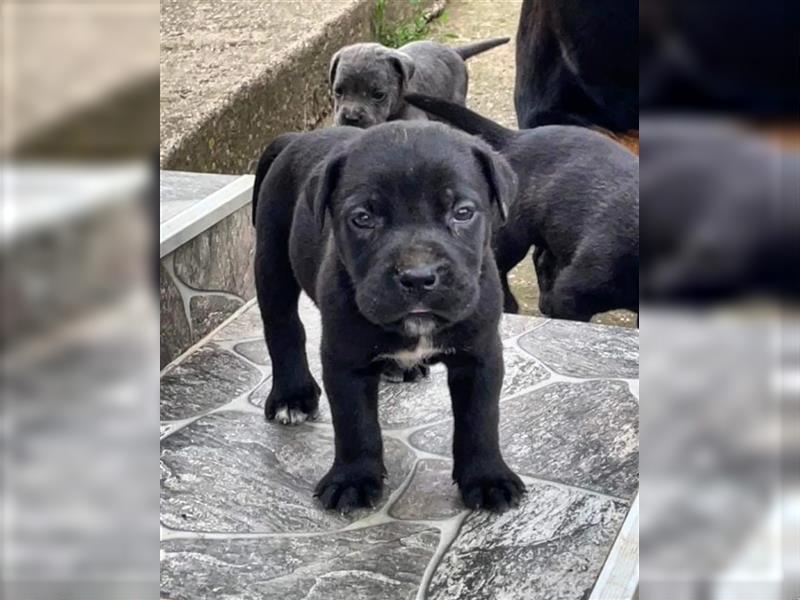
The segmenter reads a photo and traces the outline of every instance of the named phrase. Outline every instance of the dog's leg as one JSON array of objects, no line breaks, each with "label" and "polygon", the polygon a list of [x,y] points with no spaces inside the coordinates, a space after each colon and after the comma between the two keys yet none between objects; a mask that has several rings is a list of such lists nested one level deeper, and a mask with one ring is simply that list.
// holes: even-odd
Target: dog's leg
[{"label": "dog's leg", "polygon": [[549,317],[587,322],[594,314],[605,311],[606,299],[604,289],[614,282],[599,282],[591,277],[591,269],[582,269],[574,263],[557,273],[551,289],[540,295],[540,310]]},{"label": "dog's leg", "polygon": [[332,351],[323,353],[323,375],[326,392],[330,402],[335,436],[335,456],[333,466],[317,485],[315,494],[326,509],[335,509],[346,514],[356,508],[373,506],[381,498],[384,470],[382,441],[377,409],[379,372],[362,373],[337,365]]},{"label": "dog's leg", "polygon": [[501,271],[500,276],[504,300],[504,305],[503,312],[514,314],[519,314],[519,304],[512,291],[508,282],[508,272]]},{"label": "dog's leg", "polygon": [[544,293],[548,292],[552,289],[555,276],[556,264],[553,256],[544,246],[537,246],[534,251],[533,256],[534,269],[537,277],[537,281],[540,293]]},{"label": "dog's leg", "polygon": [[499,398],[503,375],[502,345],[499,336],[495,334],[480,356],[468,357],[454,356],[447,361],[449,386],[454,417],[453,455],[454,459],[453,478],[458,485],[464,502],[468,508],[483,508],[498,512],[502,512],[518,504],[525,487],[522,481],[506,464],[502,457],[499,446]]},{"label": "dog's leg", "polygon": [[523,236],[511,231],[512,225],[508,225],[508,230],[499,232],[496,239],[495,260],[498,268],[503,294],[504,307],[502,312],[515,314],[519,313],[519,305],[510,288],[508,281],[508,274],[518,263],[522,261],[530,247],[530,243],[526,243]]},{"label": "dog's leg", "polygon": [[310,372],[305,349],[306,337],[298,312],[298,303],[300,287],[292,271],[288,254],[288,241],[275,228],[259,238],[255,264],[257,295],[272,367],[272,387],[265,404],[265,415],[268,420],[276,420],[283,424],[298,424],[309,418],[314,419],[317,413],[320,389]]},{"label": "dog's leg", "polygon": [[[601,307],[605,301],[603,288],[613,289],[614,282],[598,282],[595,274],[598,269],[597,260],[590,257],[576,257],[571,264],[560,270],[554,256],[546,247],[536,247],[533,257],[539,288],[539,311],[548,317],[588,322],[595,313],[604,311]],[[603,272],[612,272],[610,268],[601,270]]]}]

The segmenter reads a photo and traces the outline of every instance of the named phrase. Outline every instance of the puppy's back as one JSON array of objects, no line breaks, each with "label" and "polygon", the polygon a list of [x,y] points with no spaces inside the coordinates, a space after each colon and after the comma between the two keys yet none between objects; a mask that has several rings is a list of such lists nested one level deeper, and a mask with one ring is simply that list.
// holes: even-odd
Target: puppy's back
[{"label": "puppy's back", "polygon": [[280,135],[271,142],[263,152],[257,164],[253,189],[252,202],[252,223],[255,227],[259,193],[263,182],[272,164],[284,149],[302,134],[290,132]]},{"label": "puppy's back", "polygon": [[283,134],[275,139],[263,153],[258,166],[254,184],[253,215],[254,225],[258,228],[260,211],[259,207],[267,203],[274,205],[269,209],[270,219],[288,220],[287,227],[290,223],[293,211],[306,179],[316,165],[335,147],[361,133],[360,129],[349,127],[334,127],[308,132]]},{"label": "puppy's back", "polygon": [[520,130],[506,147],[505,151],[510,159],[516,155],[524,157],[528,167],[538,171],[549,170],[557,170],[579,176],[582,172],[605,185],[617,187],[631,187],[638,178],[638,157],[612,138],[593,130],[578,126],[568,125],[547,125],[528,130]]},{"label": "puppy's back", "polygon": [[424,40],[409,43],[398,49],[413,58],[415,66],[415,73],[408,85],[407,90],[461,103],[465,103],[468,83],[468,74],[463,60],[455,50],[437,42]]},{"label": "puppy's back", "polygon": [[603,238],[623,236],[614,243],[618,248],[629,246],[628,241],[638,242],[638,158],[616,142],[596,132],[578,126],[552,125],[519,132],[503,152],[519,178],[519,196],[512,208],[503,235],[546,246],[562,257],[572,256],[581,242],[598,236]]}]

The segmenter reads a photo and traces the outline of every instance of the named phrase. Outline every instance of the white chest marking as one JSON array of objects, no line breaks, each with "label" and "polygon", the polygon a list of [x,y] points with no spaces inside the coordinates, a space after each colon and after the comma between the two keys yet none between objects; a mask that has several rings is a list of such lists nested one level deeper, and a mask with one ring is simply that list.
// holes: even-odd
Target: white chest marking
[{"label": "white chest marking", "polygon": [[427,336],[423,336],[419,338],[416,347],[399,351],[391,354],[381,354],[379,358],[395,360],[404,370],[408,370],[421,363],[427,359],[439,354],[449,352],[440,348],[433,347],[431,338]]}]

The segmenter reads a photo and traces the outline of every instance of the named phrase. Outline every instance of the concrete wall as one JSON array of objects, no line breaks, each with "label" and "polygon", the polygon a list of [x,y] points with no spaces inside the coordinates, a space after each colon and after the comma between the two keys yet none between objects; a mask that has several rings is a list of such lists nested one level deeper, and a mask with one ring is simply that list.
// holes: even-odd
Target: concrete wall
[{"label": "concrete wall", "polygon": [[[325,23],[321,30],[303,39],[303,44],[293,44],[293,51],[283,54],[276,65],[266,68],[255,77],[238,82],[224,99],[205,110],[201,108],[198,116],[185,119],[186,125],[177,128],[180,132],[164,136],[164,116],[162,120],[161,169],[223,173],[245,173],[267,144],[280,133],[315,128],[330,111],[331,105],[327,82],[327,72],[330,58],[342,45],[373,40],[373,20],[375,12],[375,0],[357,0]],[[395,24],[407,21],[417,9],[407,0],[387,0],[386,23]],[[443,4],[442,0],[422,0],[421,5],[425,10]],[[183,115],[166,115],[168,122]],[[162,101],[162,112],[171,110]]]}]

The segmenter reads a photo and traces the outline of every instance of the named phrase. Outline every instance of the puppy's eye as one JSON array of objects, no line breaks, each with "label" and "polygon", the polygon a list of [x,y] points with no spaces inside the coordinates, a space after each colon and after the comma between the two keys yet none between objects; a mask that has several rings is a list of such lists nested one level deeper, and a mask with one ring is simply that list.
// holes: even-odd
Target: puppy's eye
[{"label": "puppy's eye", "polygon": [[373,100],[378,101],[378,102],[383,101],[386,97],[386,96],[385,92],[379,91],[374,91],[373,90],[372,95]]},{"label": "puppy's eye", "polygon": [[337,98],[341,98],[343,94],[343,90],[341,88],[338,88],[334,89],[334,96]]},{"label": "puppy's eye", "polygon": [[464,204],[456,207],[453,213],[453,217],[455,221],[462,222],[467,222],[471,220],[475,213],[475,208],[468,204]]},{"label": "puppy's eye", "polygon": [[375,227],[375,220],[372,214],[364,209],[359,209],[354,212],[351,218],[353,225],[359,228],[366,229],[370,229]]}]

